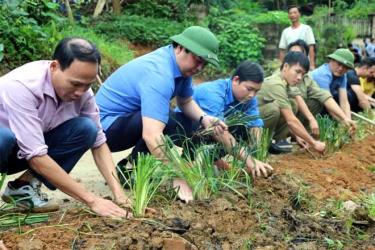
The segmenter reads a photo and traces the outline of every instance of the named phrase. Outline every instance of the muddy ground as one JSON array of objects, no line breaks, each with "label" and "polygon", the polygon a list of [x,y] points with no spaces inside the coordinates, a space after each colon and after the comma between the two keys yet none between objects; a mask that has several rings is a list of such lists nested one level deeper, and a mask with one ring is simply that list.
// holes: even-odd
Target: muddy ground
[{"label": "muddy ground", "polygon": [[375,163],[375,135],[371,135],[364,140],[347,145],[341,150],[332,155],[317,159],[307,153],[300,152],[271,158],[275,172],[272,177],[255,181],[251,196],[245,199],[226,191],[209,200],[197,201],[185,204],[178,200],[166,201],[170,192],[162,192],[152,205],[158,212],[141,219],[123,220],[106,219],[93,215],[75,203],[67,202],[66,208],[52,215],[48,223],[4,230],[0,233],[0,237],[9,249],[182,249],[353,249],[375,249],[375,221],[368,216],[364,208],[359,206],[352,214],[342,208],[343,202],[351,200],[360,205],[360,197],[375,192],[375,175],[373,171]]}]

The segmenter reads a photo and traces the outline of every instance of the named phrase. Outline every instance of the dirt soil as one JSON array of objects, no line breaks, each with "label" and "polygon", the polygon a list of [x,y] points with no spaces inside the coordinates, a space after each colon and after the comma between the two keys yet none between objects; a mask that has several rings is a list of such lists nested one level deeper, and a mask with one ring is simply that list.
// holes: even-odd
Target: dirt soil
[{"label": "dirt soil", "polygon": [[339,152],[323,158],[315,159],[308,153],[296,153],[272,158],[272,164],[276,172],[271,178],[255,180],[252,195],[245,199],[228,192],[224,192],[212,199],[185,204],[177,200],[167,202],[165,198],[169,196],[167,191],[161,193],[152,206],[157,209],[157,214],[150,214],[145,218],[126,220],[107,219],[95,216],[74,203],[59,212],[52,214],[49,222],[41,225],[26,226],[0,232],[0,237],[9,249],[181,249],[329,249],[339,249],[341,244],[347,249],[375,249],[375,221],[360,208],[351,214],[345,213],[337,207],[338,201],[352,200],[356,202],[358,197],[375,191],[375,173],[369,169],[375,165],[375,134],[361,141],[347,145]]}]

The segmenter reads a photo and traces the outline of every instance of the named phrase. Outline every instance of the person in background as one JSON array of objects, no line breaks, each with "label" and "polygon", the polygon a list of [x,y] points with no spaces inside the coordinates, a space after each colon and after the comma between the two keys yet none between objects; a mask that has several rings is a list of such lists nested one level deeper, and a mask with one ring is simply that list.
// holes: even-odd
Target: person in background
[{"label": "person in background", "polygon": [[[262,85],[263,79],[263,71],[260,65],[247,60],[245,60],[238,65],[231,78],[220,79],[210,82],[201,83],[194,88],[193,98],[196,102],[206,114],[219,118],[224,121],[226,117],[238,112],[245,113],[249,118],[246,125],[240,125],[229,127],[229,131],[225,131],[222,135],[219,141],[223,143],[228,150],[226,151],[231,152],[231,148],[235,147],[237,143],[236,139],[241,140],[249,141],[249,135],[256,143],[261,135],[261,130],[263,126],[263,122],[259,115],[257,101],[255,97]],[[248,172],[255,177],[262,175],[267,176],[272,171],[272,167],[245,154],[246,150],[244,147],[239,156],[246,164]],[[222,166],[226,163],[219,161],[215,163],[218,167],[227,168]],[[193,130],[199,127],[199,123],[191,124]]]},{"label": "person in background", "polygon": [[[301,83],[303,76],[309,71],[309,61],[306,55],[300,52],[288,52],[285,57],[279,72],[265,79],[261,89],[258,93],[257,98],[259,105],[259,111],[264,123],[264,127],[269,129],[276,143],[281,140],[285,140],[289,135],[290,133],[297,138],[301,138],[305,143],[305,147],[311,147],[317,151],[322,153],[325,149],[325,143],[315,139],[308,133],[303,125],[296,116],[297,110],[297,105],[293,98],[295,89],[293,87]],[[277,148],[275,153],[290,152],[281,148]],[[271,152],[275,149],[270,148]]]},{"label": "person in background", "polygon": [[329,91],[335,100],[346,115],[348,120],[351,120],[351,114],[350,105],[348,100],[347,89],[347,76],[346,74],[349,70],[354,68],[354,55],[347,49],[337,49],[335,52],[327,56],[329,58],[329,62],[324,64],[318,68],[311,72],[311,76],[314,81],[323,89]]},{"label": "person in background", "polygon": [[[305,127],[309,127],[311,132],[316,139],[319,135],[319,128],[318,123],[316,119],[316,115],[320,114],[324,109],[335,119],[343,124],[347,127],[354,131],[355,125],[354,121],[348,119],[344,113],[332,97],[330,92],[320,88],[317,84],[311,77],[309,74],[305,74],[301,83],[296,86],[296,90],[293,91],[294,95],[294,99],[298,106],[298,111],[297,116],[302,123]],[[307,44],[302,40],[298,40],[288,45],[288,51],[303,52],[301,53],[307,54],[308,50]],[[297,142],[301,143],[301,140],[297,140]]]},{"label": "person in background", "polygon": [[371,58],[364,58],[361,62],[357,64],[353,70],[348,71],[347,75],[348,83],[347,88],[348,98],[350,105],[352,111],[357,112],[368,110],[372,107],[371,106],[368,98],[362,89],[360,81],[360,77],[366,79],[374,75],[375,71],[375,60]]},{"label": "person in background", "polygon": [[305,41],[309,47],[309,54],[310,68],[311,70],[315,69],[315,38],[312,30],[310,26],[300,22],[301,13],[300,15],[299,7],[295,5],[288,6],[288,16],[291,22],[291,26],[283,30],[280,40],[279,45],[280,52],[279,53],[279,57],[280,61],[283,61],[288,44],[297,40],[301,39]]}]

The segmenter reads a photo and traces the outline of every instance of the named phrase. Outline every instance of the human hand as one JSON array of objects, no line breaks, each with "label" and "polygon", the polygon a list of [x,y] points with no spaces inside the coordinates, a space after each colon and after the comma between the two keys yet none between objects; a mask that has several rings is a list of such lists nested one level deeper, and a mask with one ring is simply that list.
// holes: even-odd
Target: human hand
[{"label": "human hand", "polygon": [[310,127],[313,137],[315,138],[319,138],[319,132],[320,134],[319,127],[318,123],[314,117],[311,121],[310,119],[309,126]]},{"label": "human hand", "polygon": [[356,122],[350,119],[346,119],[348,120],[344,120],[343,123],[348,129],[350,135],[354,135],[357,127]]},{"label": "human hand", "polygon": [[104,199],[100,197],[95,197],[93,201],[91,203],[87,204],[93,212],[94,212],[101,216],[116,217],[121,217],[130,218],[132,217],[132,213],[120,207],[111,201],[109,200]]},{"label": "human hand", "polygon": [[218,134],[222,133],[228,129],[227,125],[222,121],[219,118],[207,115],[206,115],[203,117],[201,122],[203,127],[207,129],[209,128],[213,128],[215,134]]},{"label": "human hand", "polygon": [[296,137],[296,141],[302,148],[307,149],[308,149],[310,145],[304,140],[301,138],[297,136]]},{"label": "human hand", "polygon": [[249,157],[246,162],[246,164],[247,172],[252,174],[253,178],[260,177],[262,173],[264,177],[268,177],[268,175],[272,173],[273,169],[269,164],[265,163]]},{"label": "human hand", "polygon": [[186,181],[182,179],[174,179],[173,182],[173,187],[177,192],[178,197],[183,201],[187,203],[193,200],[193,193],[191,189],[188,185]]},{"label": "human hand", "polygon": [[116,204],[122,207],[131,208],[132,206],[132,202],[122,191],[114,195],[114,199]]},{"label": "human hand", "polygon": [[313,145],[312,145],[315,150],[323,154],[326,146],[325,143],[317,140],[315,141],[314,141]]}]

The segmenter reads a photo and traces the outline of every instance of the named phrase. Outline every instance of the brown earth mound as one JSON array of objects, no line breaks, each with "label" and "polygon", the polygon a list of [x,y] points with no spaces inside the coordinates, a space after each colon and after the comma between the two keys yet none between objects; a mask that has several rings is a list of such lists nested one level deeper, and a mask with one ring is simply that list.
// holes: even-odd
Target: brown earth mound
[{"label": "brown earth mound", "polygon": [[[269,178],[257,180],[250,196],[243,198],[228,192],[222,192],[215,198],[203,201],[195,201],[185,205],[179,201],[170,201],[160,198],[152,205],[158,212],[143,219],[117,220],[98,217],[83,210],[72,208],[65,213],[61,211],[51,215],[51,219],[48,223],[41,225],[26,226],[16,229],[9,229],[0,233],[0,237],[9,249],[180,249],[338,249],[342,246],[346,249],[375,249],[375,222],[362,211],[340,216],[343,211],[336,208],[329,211],[328,198],[353,198],[374,190],[375,173],[369,170],[375,163],[375,136],[371,135],[365,140],[348,145],[333,155],[315,161],[310,154],[300,153],[282,156],[274,159],[275,174]],[[308,187],[305,191],[300,187]]]}]

